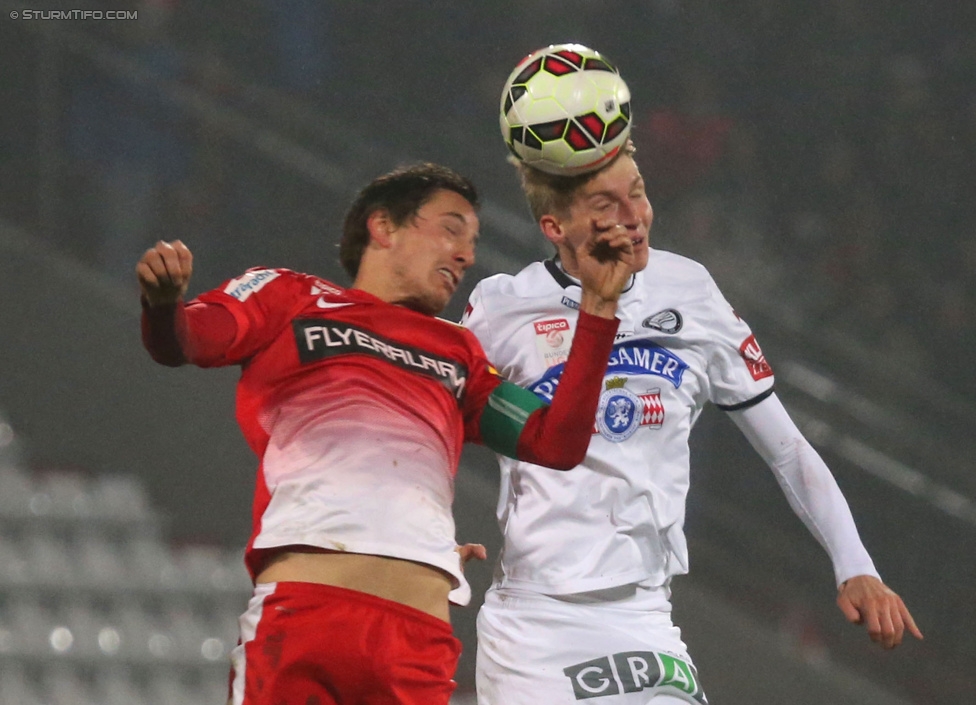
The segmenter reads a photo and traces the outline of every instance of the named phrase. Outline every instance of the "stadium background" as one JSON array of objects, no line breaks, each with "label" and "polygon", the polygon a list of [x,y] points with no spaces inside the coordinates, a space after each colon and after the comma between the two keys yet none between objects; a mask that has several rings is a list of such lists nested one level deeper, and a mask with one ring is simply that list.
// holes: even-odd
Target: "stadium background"
[{"label": "stadium background", "polygon": [[[248,597],[238,558],[247,536],[255,464],[233,422],[234,371],[167,370],[154,365],[140,348],[133,262],[156,239],[182,238],[197,256],[193,294],[258,264],[311,271],[344,284],[334,245],[344,208],[360,185],[397,164],[429,158],[471,175],[484,195],[479,261],[447,313],[455,319],[476,280],[548,254],[527,214],[497,129],[498,92],[515,61],[542,45],[574,40],[595,47],[617,63],[633,92],[634,138],[656,215],[651,244],[703,261],[762,343],[786,405],[833,469],[883,577],[906,599],[927,639],[884,654],[836,611],[830,562],[788,508],[769,472],[721,413],[706,411],[697,430],[688,520],[692,573],[674,582],[676,612],[712,703],[976,703],[976,393],[976,236],[973,217],[976,153],[976,25],[971,8],[866,0],[570,0],[375,2],[153,0],[84,6],[138,12],[131,21],[13,20],[8,13],[27,8],[5,0],[0,18],[0,586],[0,703],[63,704],[218,702],[234,621]],[[458,537],[489,546],[489,564],[469,567],[476,603],[453,616],[466,649],[458,674],[458,703],[473,702],[474,617],[500,543],[493,519],[497,470],[489,453],[468,449],[458,481]],[[74,8],[49,1],[38,11]]]}]

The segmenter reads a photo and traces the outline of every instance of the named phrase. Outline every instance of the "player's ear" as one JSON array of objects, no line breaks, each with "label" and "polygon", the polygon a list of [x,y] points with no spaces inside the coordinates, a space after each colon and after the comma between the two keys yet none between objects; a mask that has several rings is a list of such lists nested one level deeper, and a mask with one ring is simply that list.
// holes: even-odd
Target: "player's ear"
[{"label": "player's ear", "polygon": [[384,208],[378,208],[368,215],[366,223],[370,236],[370,242],[385,247],[389,247],[392,243],[391,235],[395,228],[390,215],[389,211]]},{"label": "player's ear", "polygon": [[564,230],[560,221],[557,217],[548,214],[542,216],[539,221],[539,226],[547,240],[558,247],[565,240],[565,235]]}]

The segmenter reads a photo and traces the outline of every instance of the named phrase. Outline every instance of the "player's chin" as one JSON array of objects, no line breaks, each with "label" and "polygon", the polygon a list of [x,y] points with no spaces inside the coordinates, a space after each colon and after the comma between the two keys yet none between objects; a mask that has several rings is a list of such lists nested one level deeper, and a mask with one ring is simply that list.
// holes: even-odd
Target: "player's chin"
[{"label": "player's chin", "polygon": [[426,315],[433,316],[438,316],[444,311],[450,299],[450,295],[436,295],[428,294],[424,296],[418,296],[402,299],[396,302],[397,304]]}]

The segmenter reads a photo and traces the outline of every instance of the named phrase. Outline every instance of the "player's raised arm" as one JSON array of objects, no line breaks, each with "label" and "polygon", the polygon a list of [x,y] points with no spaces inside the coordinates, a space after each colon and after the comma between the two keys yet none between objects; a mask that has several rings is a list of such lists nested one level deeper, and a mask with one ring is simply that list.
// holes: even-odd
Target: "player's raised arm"
[{"label": "player's raised arm", "polygon": [[136,266],[136,273],[140,286],[143,305],[142,324],[142,337],[144,346],[156,362],[171,367],[215,358],[234,341],[236,325],[233,315],[222,307],[202,304],[186,307],[183,299],[188,289],[193,269],[193,254],[179,239],[171,242],[160,241],[143,254]]},{"label": "player's raised arm", "polygon": [[561,470],[569,470],[583,462],[589,443],[603,378],[619,322],[615,316],[618,298],[632,274],[633,246],[625,227],[614,225],[595,229],[575,250],[583,289],[580,313],[571,349],[551,404],[547,406],[532,393],[508,382],[503,382],[491,394],[481,416],[480,429],[483,442],[494,450],[510,457]]}]

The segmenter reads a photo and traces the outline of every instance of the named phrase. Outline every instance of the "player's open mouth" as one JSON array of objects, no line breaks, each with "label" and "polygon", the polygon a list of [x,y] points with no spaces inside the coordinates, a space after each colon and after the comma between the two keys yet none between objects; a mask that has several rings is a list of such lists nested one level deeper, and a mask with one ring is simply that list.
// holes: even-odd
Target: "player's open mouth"
[{"label": "player's open mouth", "polygon": [[451,285],[452,289],[456,288],[460,281],[460,276],[456,274],[451,270],[446,268],[441,268],[436,270],[443,275],[448,281]]}]

